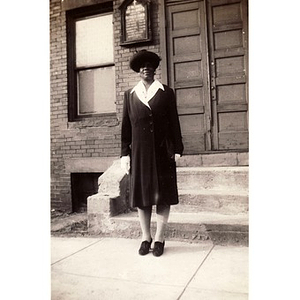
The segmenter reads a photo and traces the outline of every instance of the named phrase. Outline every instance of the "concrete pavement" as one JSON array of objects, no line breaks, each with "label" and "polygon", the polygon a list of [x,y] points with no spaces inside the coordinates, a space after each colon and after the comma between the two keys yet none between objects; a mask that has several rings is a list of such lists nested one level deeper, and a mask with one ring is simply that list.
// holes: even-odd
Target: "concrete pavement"
[{"label": "concrete pavement", "polygon": [[138,300],[142,299],[187,300],[241,300],[248,299],[248,247],[228,246],[215,246],[210,242],[195,244],[166,240],[165,253],[160,257],[154,257],[151,252],[145,256],[137,255],[141,240],[116,238],[74,237],[51,237],[51,300],[104,300],[108,299],[113,300]]}]

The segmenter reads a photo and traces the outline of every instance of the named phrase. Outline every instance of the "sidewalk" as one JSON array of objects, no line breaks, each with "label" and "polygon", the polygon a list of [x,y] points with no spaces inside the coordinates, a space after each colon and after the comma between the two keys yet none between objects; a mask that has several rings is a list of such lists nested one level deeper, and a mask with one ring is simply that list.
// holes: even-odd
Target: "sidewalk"
[{"label": "sidewalk", "polygon": [[241,300],[248,299],[248,247],[216,246],[209,242],[194,244],[171,241],[166,241],[165,252],[161,257],[154,257],[151,252],[145,256],[140,256],[137,252],[140,245],[140,240],[115,238],[67,237],[51,237],[52,287],[52,300],[107,300],[145,300],[149,299],[154,300],[158,299],[171,300]]}]

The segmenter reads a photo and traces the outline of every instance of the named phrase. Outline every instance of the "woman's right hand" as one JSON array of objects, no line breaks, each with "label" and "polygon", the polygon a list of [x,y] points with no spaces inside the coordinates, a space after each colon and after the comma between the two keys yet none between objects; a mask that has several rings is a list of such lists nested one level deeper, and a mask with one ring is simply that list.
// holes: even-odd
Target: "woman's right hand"
[{"label": "woman's right hand", "polygon": [[122,156],[121,159],[121,167],[124,172],[128,175],[129,174],[130,166],[130,157],[129,155],[127,156]]}]

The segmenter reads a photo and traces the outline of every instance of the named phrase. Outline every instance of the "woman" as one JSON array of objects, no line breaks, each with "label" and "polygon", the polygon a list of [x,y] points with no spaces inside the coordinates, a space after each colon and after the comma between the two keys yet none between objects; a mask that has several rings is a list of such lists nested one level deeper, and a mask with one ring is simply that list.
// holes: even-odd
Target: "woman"
[{"label": "woman", "polygon": [[124,97],[121,143],[121,166],[128,175],[130,171],[130,206],[137,207],[142,233],[142,242],[139,251],[139,255],[145,255],[149,253],[152,241],[150,229],[152,206],[156,204],[157,226],[153,251],[153,256],[161,256],[164,251],[164,232],[168,219],[171,205],[178,204],[178,197],[176,171],[176,160],[182,155],[183,149],[182,139],[174,92],[167,86],[154,79],[155,71],[159,64],[160,58],[153,52],[143,50],[133,55],[130,61],[130,68],[140,75],[141,81],[132,89],[126,91]]}]

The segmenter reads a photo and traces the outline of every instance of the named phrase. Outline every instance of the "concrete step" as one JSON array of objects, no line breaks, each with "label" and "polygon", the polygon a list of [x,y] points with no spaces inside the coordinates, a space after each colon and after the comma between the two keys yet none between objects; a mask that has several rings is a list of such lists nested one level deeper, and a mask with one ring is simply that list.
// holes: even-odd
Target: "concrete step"
[{"label": "concrete step", "polygon": [[204,190],[179,190],[179,204],[172,206],[172,211],[177,212],[215,212],[225,214],[229,214],[248,213],[248,192],[244,191],[240,191]]},{"label": "concrete step", "polygon": [[[165,234],[166,239],[170,239],[182,241],[199,242],[207,240],[211,240],[216,244],[231,244],[248,246],[248,214],[225,215],[223,214],[213,212],[181,213],[171,212],[167,228]],[[112,231],[105,234],[115,237],[123,237],[138,238],[141,236],[141,232],[137,212],[131,212],[131,213],[119,215],[110,219]],[[155,219],[155,212],[152,219],[151,226],[153,232],[152,234],[154,237],[156,224]]]},{"label": "concrete step", "polygon": [[177,177],[178,189],[183,190],[217,190],[240,191],[248,191],[248,166],[239,166],[237,167],[177,167]]},{"label": "concrete step", "polygon": [[218,152],[212,152],[195,155],[188,155],[184,154],[177,162],[177,166],[182,167],[197,167],[228,166],[249,166],[249,157],[248,152],[223,152],[216,151]]},{"label": "concrete step", "polygon": [[[204,156],[200,160],[202,166],[188,166],[192,162],[186,161],[187,166],[178,165],[177,170],[177,179],[180,204],[172,207],[169,223],[165,234],[167,239],[195,242],[210,240],[217,244],[227,244],[248,245],[248,166],[203,166]],[[88,198],[88,234],[117,237],[141,238],[141,231],[137,212],[123,213],[128,211],[126,196],[128,192],[128,179],[120,170],[119,161],[116,161],[111,168],[102,175],[102,181],[99,189],[99,193]],[[156,224],[154,216],[152,224],[153,236],[155,231]],[[111,209],[121,204],[121,209]],[[122,214],[112,217],[116,212]]]},{"label": "concrete step", "polygon": [[88,230],[87,212],[82,212],[80,213],[74,213],[62,215],[55,216],[51,217],[51,235],[56,236],[64,235],[71,236],[79,236],[88,235]]}]

